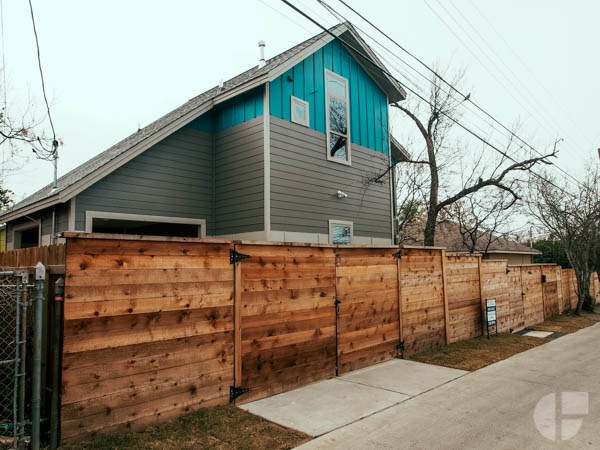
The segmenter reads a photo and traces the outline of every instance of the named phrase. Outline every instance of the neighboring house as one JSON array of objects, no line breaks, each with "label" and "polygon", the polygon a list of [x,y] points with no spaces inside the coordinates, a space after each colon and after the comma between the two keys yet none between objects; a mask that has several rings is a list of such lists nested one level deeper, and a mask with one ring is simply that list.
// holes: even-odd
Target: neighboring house
[{"label": "neighboring house", "polygon": [[388,244],[393,242],[393,170],[376,183],[367,181],[385,172],[393,161],[408,159],[408,154],[389,134],[389,104],[403,100],[406,94],[396,81],[377,68],[383,65],[350,24],[340,24],[330,30],[339,40],[324,32],[198,96],[61,177],[55,190],[49,185],[19,203],[1,218],[7,225],[7,244],[9,249],[54,242],[59,231],[74,231],[235,238],[268,241],[294,241],[328,243]]},{"label": "neighboring house", "polygon": [[0,252],[2,252],[6,251],[6,226],[7,225],[3,224],[1,225],[0,226]]},{"label": "neighboring house", "polygon": [[[483,253],[486,246],[490,243],[486,253],[482,258],[493,260],[508,260],[508,265],[516,265],[533,264],[533,255],[541,255],[540,251],[529,247],[518,242],[494,236],[490,237],[489,233],[483,233],[477,243],[475,253]],[[469,249],[464,243],[458,224],[448,221],[440,222],[436,227],[435,242],[435,246],[445,247],[448,252],[455,252],[464,253],[469,252]],[[403,231],[401,240],[403,244],[419,245],[423,245],[424,240],[423,236],[425,223],[421,224],[411,224]]]}]

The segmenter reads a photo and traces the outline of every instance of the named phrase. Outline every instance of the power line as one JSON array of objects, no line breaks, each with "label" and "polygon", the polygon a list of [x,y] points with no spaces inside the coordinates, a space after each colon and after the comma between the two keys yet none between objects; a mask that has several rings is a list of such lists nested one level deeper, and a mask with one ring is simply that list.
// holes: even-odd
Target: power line
[{"label": "power line", "polygon": [[[376,25],[355,9],[344,0],[337,0],[380,33],[396,46],[415,60],[433,74],[437,78],[439,79],[453,91],[465,99],[476,108],[516,139],[528,148],[541,156],[544,155],[493,116],[473,100],[470,96],[465,94],[458,89],[435,70],[387,34]],[[559,166],[555,165],[556,168],[572,179],[578,184],[581,182]],[[337,11],[322,0],[316,0],[327,9],[335,12],[339,14]],[[347,20],[344,16],[340,14],[343,19]],[[379,45],[385,48],[381,43]],[[394,53],[388,50],[390,54]],[[395,55],[401,61],[402,59]],[[423,77],[431,81],[427,77]]]},{"label": "power line", "polygon": [[[560,125],[544,116],[541,111],[545,111],[533,95],[509,66],[504,61],[487,41],[471,23],[465,15],[450,0],[450,4],[457,12],[467,24],[477,35],[479,39],[474,39],[471,35],[439,0],[437,0],[439,5],[481,53],[494,67],[494,68],[502,77],[510,85],[518,84],[524,92],[526,92],[533,101],[533,103],[523,94],[519,100],[513,93],[512,90],[495,77],[495,72],[489,69],[480,58],[479,59],[481,66],[498,81],[501,87],[527,112],[532,116],[539,125],[552,133],[552,129],[559,129]],[[495,54],[497,58],[491,57],[479,43],[478,40],[484,43],[491,52]],[[511,80],[505,73],[497,62],[498,60],[513,77],[515,81]],[[450,30],[475,58],[476,57],[468,46],[450,29]],[[521,102],[521,99],[533,107],[532,109],[526,108]],[[538,117],[544,122],[539,122]],[[431,8],[426,2],[427,6]],[[441,19],[440,16],[436,14]]]},{"label": "power line", "polygon": [[[555,105],[564,109],[564,105],[558,103],[555,98],[555,94],[551,92],[543,82],[539,79],[531,68],[507,41],[494,25],[495,24],[485,16],[473,0],[469,0],[474,9],[480,17],[484,19],[489,26],[521,64],[529,73],[532,78],[545,92],[550,100],[552,100]],[[583,136],[584,134],[581,129],[579,124],[574,120],[570,114],[566,114],[566,118],[576,127],[578,132]]]},{"label": "power line", "polygon": [[[404,84],[388,71],[384,68],[378,65],[367,55],[360,50],[345,42],[313,18],[287,0],[280,0],[285,4],[298,13],[316,25],[344,46],[354,52],[368,63],[400,84],[424,102],[432,106],[429,100],[428,100],[412,89]],[[442,111],[439,113],[445,116],[445,117],[480,141],[513,162],[518,163],[517,161],[505,152],[494,145],[449,115]],[[531,174],[551,184],[555,187],[561,190],[564,194],[572,195],[549,180],[538,174],[531,169],[527,169]]]},{"label": "power line", "polygon": [[36,46],[38,66],[40,74],[43,96],[47,111],[47,113],[53,136],[51,157],[56,158],[57,147],[58,147],[57,143],[55,130],[51,115],[49,103],[47,97],[43,73],[41,59],[39,41],[35,21],[33,8],[31,0],[29,0],[29,4],[30,8],[32,23]]}]

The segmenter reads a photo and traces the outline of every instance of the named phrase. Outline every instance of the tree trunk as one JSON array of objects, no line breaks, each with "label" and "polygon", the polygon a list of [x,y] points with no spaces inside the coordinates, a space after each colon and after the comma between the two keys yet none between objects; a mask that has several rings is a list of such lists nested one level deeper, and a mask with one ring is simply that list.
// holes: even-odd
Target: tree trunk
[{"label": "tree trunk", "polygon": [[591,272],[586,270],[582,270],[580,271],[576,270],[576,274],[578,291],[578,303],[576,313],[578,315],[580,315],[582,310],[590,311],[593,312],[595,308],[595,298],[591,296],[590,291],[590,286]]},{"label": "tree trunk", "polygon": [[438,205],[439,178],[433,143],[430,139],[427,142],[429,166],[431,181],[429,203],[426,226],[424,233],[424,246],[435,246],[435,235],[438,211]]}]

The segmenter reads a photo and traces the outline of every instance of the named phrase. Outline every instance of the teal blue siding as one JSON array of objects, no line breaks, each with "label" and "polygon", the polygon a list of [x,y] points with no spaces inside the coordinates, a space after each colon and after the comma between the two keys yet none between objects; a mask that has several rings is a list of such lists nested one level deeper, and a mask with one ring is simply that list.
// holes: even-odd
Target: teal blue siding
[{"label": "teal blue siding", "polygon": [[388,131],[388,107],[386,95],[377,85],[343,46],[337,41],[332,41],[274,80],[270,84],[270,114],[285,120],[291,120],[291,95],[309,102],[310,108],[310,128],[326,133],[325,102],[325,86],[324,69],[327,69],[348,79],[350,100],[350,124],[351,142],[387,154],[389,150]]},{"label": "teal blue siding", "polygon": [[217,106],[193,121],[188,126],[194,129],[205,132],[218,132],[263,115],[264,111],[263,99],[264,95],[264,88],[261,87],[240,95]]}]

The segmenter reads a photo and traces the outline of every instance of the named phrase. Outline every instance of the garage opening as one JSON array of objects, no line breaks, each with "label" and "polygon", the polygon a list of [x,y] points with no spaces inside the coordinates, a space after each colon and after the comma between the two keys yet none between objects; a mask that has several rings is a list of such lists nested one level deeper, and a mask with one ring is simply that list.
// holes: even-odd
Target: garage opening
[{"label": "garage opening", "polygon": [[97,233],[123,234],[130,235],[146,235],[176,237],[205,237],[205,221],[201,219],[194,219],[151,216],[143,216],[126,214],[100,213],[88,212],[86,231]]},{"label": "garage opening", "polygon": [[39,226],[34,226],[29,228],[19,230],[14,232],[14,248],[26,248],[37,247],[40,245],[39,238]]}]

